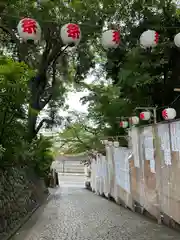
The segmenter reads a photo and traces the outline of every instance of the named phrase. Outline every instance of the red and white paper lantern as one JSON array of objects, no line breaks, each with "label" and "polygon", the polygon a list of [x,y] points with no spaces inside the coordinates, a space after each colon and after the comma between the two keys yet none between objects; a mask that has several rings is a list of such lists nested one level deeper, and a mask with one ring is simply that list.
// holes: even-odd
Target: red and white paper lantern
[{"label": "red and white paper lantern", "polygon": [[140,119],[146,121],[150,119],[151,117],[151,112],[147,111],[143,111],[145,112],[141,112],[140,115]]},{"label": "red and white paper lantern", "polygon": [[171,120],[175,118],[176,116],[176,110],[173,108],[166,108],[168,109],[164,109],[162,112],[162,117],[166,120]]},{"label": "red and white paper lantern", "polygon": [[139,124],[139,117],[135,116],[134,116],[129,119],[129,120],[132,125],[136,125]]},{"label": "red and white paper lantern", "polygon": [[24,42],[30,41],[34,41],[34,43],[38,43],[40,41],[41,37],[41,28],[39,24],[36,20],[29,18],[24,18],[18,23],[17,30],[20,37]]},{"label": "red and white paper lantern", "polygon": [[102,33],[102,38],[101,43],[102,41],[102,45],[105,49],[112,48],[117,48],[119,46],[120,42],[120,32],[116,30],[108,30]]},{"label": "red and white paper lantern", "polygon": [[152,30],[148,30],[144,32],[143,32],[141,36],[140,37],[140,45],[144,48],[150,48],[155,47],[158,43],[159,39],[159,35],[156,31]]},{"label": "red and white paper lantern", "polygon": [[73,44],[74,45],[78,45],[81,39],[81,31],[79,25],[72,23],[67,23],[69,24],[65,24],[61,29],[61,37],[62,41],[65,45],[69,45]]},{"label": "red and white paper lantern", "polygon": [[128,127],[128,122],[126,121],[121,121],[119,125],[121,126],[119,127],[126,128]]},{"label": "red and white paper lantern", "polygon": [[179,33],[175,35],[174,40],[175,45],[179,48],[180,48],[180,33]]}]

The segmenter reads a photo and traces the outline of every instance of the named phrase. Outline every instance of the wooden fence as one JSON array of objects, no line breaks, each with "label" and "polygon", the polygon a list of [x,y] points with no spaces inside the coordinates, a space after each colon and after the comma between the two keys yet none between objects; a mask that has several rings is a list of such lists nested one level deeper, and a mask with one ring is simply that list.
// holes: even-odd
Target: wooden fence
[{"label": "wooden fence", "polygon": [[93,191],[106,196],[112,196],[117,203],[122,203],[134,211],[138,209],[142,212],[146,212],[158,220],[159,223],[163,222],[177,227],[180,222],[180,139],[180,120],[168,123],[162,123],[145,127],[133,128],[129,131],[130,148],[119,147],[117,142],[109,142],[106,146],[106,157],[98,153],[96,159],[92,159],[91,168],[91,186]]}]

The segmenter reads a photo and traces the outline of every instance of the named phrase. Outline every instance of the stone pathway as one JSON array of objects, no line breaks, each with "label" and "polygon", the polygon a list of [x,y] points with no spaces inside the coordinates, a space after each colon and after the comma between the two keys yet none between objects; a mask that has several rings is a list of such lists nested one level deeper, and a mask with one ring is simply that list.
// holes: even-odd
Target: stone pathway
[{"label": "stone pathway", "polygon": [[48,202],[44,207],[37,211],[29,221],[13,239],[14,240],[176,240],[180,239],[180,233],[174,231],[164,226],[157,224],[142,216],[123,208],[84,189],[79,186],[75,187],[67,186],[63,186],[54,193],[51,196]]}]

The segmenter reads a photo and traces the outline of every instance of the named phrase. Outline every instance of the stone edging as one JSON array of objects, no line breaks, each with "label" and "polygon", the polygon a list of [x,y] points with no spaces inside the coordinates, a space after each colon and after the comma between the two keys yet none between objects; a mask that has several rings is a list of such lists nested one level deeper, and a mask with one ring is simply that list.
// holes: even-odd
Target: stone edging
[{"label": "stone edging", "polygon": [[25,216],[17,226],[17,227],[14,228],[7,236],[2,239],[3,240],[10,240],[23,225],[27,222],[36,211],[40,208],[50,195],[48,192],[47,196],[46,194],[42,202],[42,203],[37,204],[34,209]]}]

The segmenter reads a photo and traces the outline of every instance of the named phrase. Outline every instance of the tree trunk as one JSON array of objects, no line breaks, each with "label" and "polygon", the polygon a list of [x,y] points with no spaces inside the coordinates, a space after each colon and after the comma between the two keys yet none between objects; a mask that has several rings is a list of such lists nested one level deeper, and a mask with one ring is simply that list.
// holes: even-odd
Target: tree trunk
[{"label": "tree trunk", "polygon": [[38,114],[39,113],[34,111],[36,110],[31,109],[31,108],[29,105],[30,110],[29,108],[28,119],[28,140],[31,142],[36,136],[36,125]]},{"label": "tree trunk", "polygon": [[31,141],[32,141],[32,139],[36,137],[36,125],[39,112],[39,98],[38,94],[39,88],[39,82],[37,81],[40,81],[38,75],[30,80],[30,88],[31,96],[29,104],[28,119],[28,140]]}]

